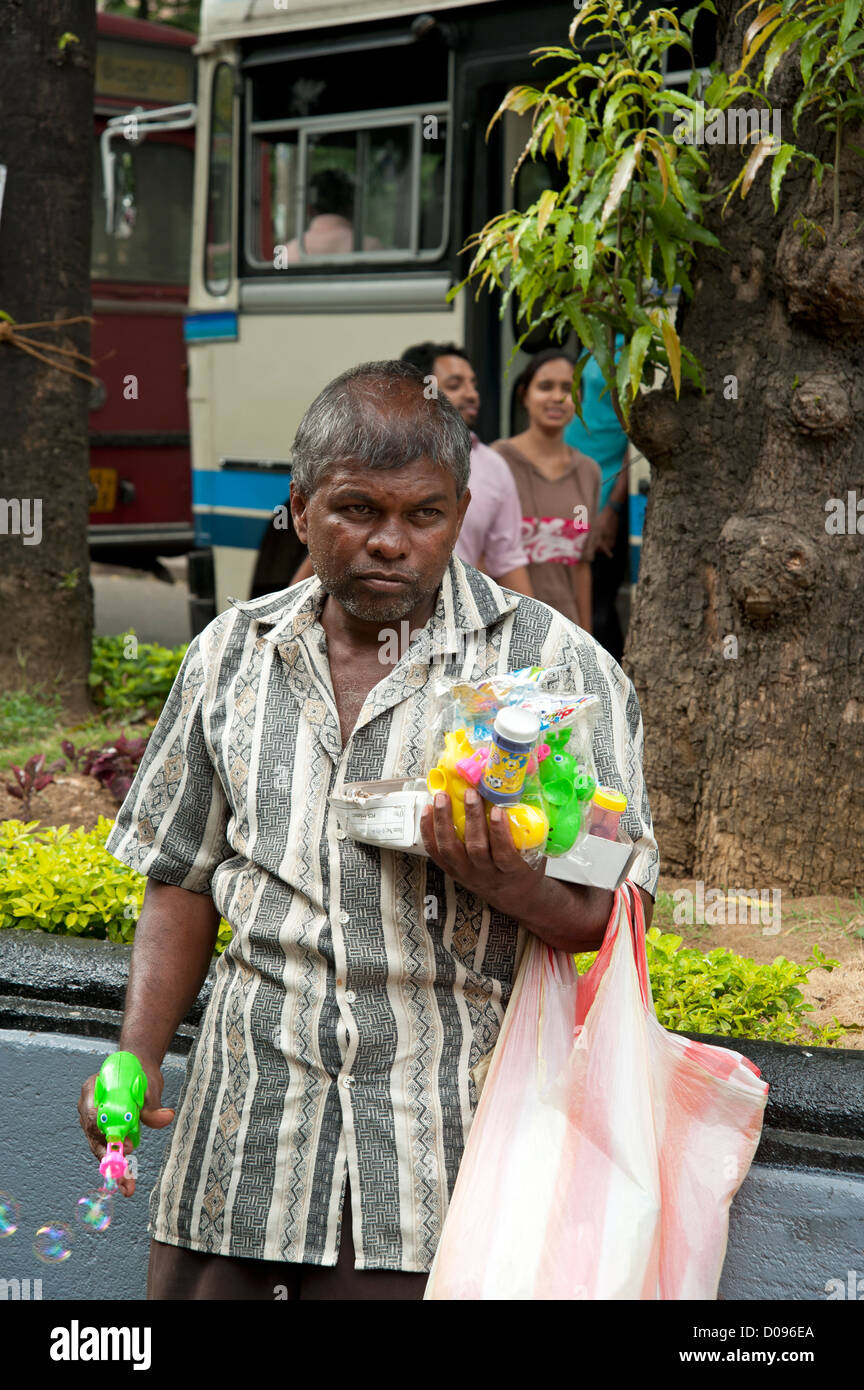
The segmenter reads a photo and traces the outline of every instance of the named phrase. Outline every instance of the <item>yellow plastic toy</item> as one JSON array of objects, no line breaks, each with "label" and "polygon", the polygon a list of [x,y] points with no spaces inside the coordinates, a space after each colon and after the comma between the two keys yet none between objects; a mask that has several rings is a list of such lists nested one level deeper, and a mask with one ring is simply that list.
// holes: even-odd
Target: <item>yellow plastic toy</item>
[{"label": "yellow plastic toy", "polygon": [[[474,751],[463,729],[445,733],[445,750],[438,763],[427,774],[427,786],[432,795],[442,790],[450,796],[454,828],[459,839],[464,841],[465,823],[465,793],[470,784],[457,769],[458,762],[474,757]],[[521,802],[505,808],[515,847],[520,850],[537,848],[543,844],[548,832],[548,821],[542,809]],[[488,819],[493,806],[484,802]]]}]

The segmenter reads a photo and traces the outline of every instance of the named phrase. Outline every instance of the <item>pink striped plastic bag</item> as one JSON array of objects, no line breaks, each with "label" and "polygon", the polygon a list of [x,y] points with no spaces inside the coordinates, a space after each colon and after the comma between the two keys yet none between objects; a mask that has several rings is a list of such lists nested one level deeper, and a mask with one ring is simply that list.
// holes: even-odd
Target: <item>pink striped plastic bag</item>
[{"label": "pink striped plastic bag", "polygon": [[759,1141],[768,1088],[751,1062],[733,1050],[695,1042],[667,1031],[657,1022],[648,980],[643,907],[639,892],[628,882],[616,893],[604,942],[588,974],[578,977],[572,957],[529,937],[465,1150],[425,1296],[432,1300],[636,1299],[715,1299],[726,1250],[729,1204],[747,1172]]}]

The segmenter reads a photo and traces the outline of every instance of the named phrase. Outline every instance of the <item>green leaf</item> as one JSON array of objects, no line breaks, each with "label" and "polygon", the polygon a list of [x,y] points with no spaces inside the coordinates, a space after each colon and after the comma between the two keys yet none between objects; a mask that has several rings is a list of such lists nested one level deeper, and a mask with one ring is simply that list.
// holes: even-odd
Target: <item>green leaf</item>
[{"label": "green leaf", "polygon": [[587,124],[583,117],[571,117],[568,128],[568,142],[569,146],[568,161],[568,175],[570,182],[574,183],[581,172],[584,157],[587,131]]},{"label": "green leaf", "polygon": [[677,332],[668,318],[664,315],[661,321],[661,330],[669,361],[671,373],[675,390],[676,398],[680,396],[681,376],[681,347]]},{"label": "green leaf", "polygon": [[667,288],[672,289],[677,279],[676,272],[677,260],[676,249],[657,217],[652,216],[652,223],[656,242],[660,251]]},{"label": "green leaf", "polygon": [[812,33],[801,44],[800,61],[801,75],[805,88],[809,86],[812,70],[822,46],[827,40],[827,36],[821,33],[818,28]]},{"label": "green leaf", "polygon": [[643,365],[648,348],[654,333],[653,325],[639,327],[634,334],[629,346],[629,382],[632,400],[636,397],[641,382]]},{"label": "green leaf", "polygon": [[537,233],[538,239],[542,236],[557,201],[557,195],[554,189],[546,189],[542,193],[538,203],[537,220]]},{"label": "green leaf", "polygon": [[763,83],[767,87],[780,60],[791,47],[807,30],[808,26],[805,20],[799,19],[786,24],[774,35],[766,56],[763,71]]},{"label": "green leaf", "polygon": [[704,94],[704,103],[706,108],[719,106],[729,86],[729,77],[723,70],[713,76]]},{"label": "green leaf", "polygon": [[841,22],[838,34],[838,42],[841,46],[845,44],[852,30],[860,17],[862,5],[862,0],[845,0]]},{"label": "green leaf", "polygon": [[778,210],[780,187],[790,161],[796,152],[795,147],[790,144],[782,144],[773,161],[770,179],[770,191],[775,214]]},{"label": "green leaf", "polygon": [[619,205],[621,198],[631,179],[636,165],[636,151],[634,147],[629,147],[618,161],[601,214],[600,223],[601,229]]}]

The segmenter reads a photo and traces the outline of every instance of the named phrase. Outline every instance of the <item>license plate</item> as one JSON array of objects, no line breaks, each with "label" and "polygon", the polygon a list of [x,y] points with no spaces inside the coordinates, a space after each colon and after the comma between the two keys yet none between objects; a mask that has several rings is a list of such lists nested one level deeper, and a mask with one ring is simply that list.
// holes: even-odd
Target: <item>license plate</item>
[{"label": "license plate", "polygon": [[96,496],[90,507],[90,512],[103,513],[112,513],[116,506],[118,475],[117,470],[108,468],[90,468],[89,473],[90,480],[96,489]]}]

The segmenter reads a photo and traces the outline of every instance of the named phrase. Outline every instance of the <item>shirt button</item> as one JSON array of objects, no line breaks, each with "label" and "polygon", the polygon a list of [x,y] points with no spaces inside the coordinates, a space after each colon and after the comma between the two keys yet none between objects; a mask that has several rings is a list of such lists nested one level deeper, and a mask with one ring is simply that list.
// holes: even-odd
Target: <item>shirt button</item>
[{"label": "shirt button", "polygon": [[356,1000],[357,997],[355,992],[352,990],[347,991],[345,996],[346,1000],[349,1004],[353,1004]]},{"label": "shirt button", "polygon": [[341,826],[337,826],[336,835],[337,839],[342,840],[346,839],[346,832]]},{"label": "shirt button", "polygon": [[343,924],[347,924],[350,920],[350,914],[346,911],[342,911],[339,915],[339,921]]},{"label": "shirt button", "polygon": [[351,1075],[342,1078],[343,1084],[344,1087],[350,1089],[354,1087],[355,1083],[355,1078]]}]

